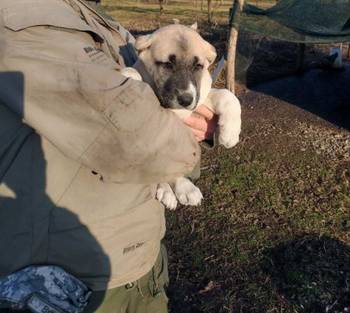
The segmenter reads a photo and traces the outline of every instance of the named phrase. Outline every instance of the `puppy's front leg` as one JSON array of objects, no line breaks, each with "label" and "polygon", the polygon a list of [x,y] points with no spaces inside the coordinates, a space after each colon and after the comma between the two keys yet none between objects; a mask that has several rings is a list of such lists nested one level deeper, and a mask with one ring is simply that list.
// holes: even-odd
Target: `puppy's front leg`
[{"label": "puppy's front leg", "polygon": [[200,204],[203,198],[203,196],[199,188],[194,185],[190,180],[184,177],[180,177],[171,183],[162,183],[158,184],[157,189],[156,196],[157,200],[161,202],[165,207],[171,210],[175,210],[177,206],[177,198],[181,204],[186,205],[196,206]]},{"label": "puppy's front leg", "polygon": [[156,197],[158,201],[162,203],[165,207],[171,210],[175,210],[177,206],[177,202],[178,203],[175,195],[172,189],[168,183],[159,183],[157,187]]},{"label": "puppy's front leg", "polygon": [[203,198],[203,196],[199,188],[194,185],[190,180],[184,177],[179,177],[181,178],[177,178],[174,182],[170,183],[171,186],[174,191],[177,198],[181,204],[186,205],[196,206],[200,204]]},{"label": "puppy's front leg", "polygon": [[131,67],[127,67],[122,69],[121,68],[120,72],[123,76],[134,79],[135,80],[142,81],[142,77],[141,76],[137,70]]},{"label": "puppy's front leg", "polygon": [[216,114],[219,116],[218,127],[219,125],[219,143],[223,145],[227,148],[230,148],[236,145],[239,141],[239,137],[241,130],[241,108],[240,103],[238,99],[233,93],[226,89],[211,89],[207,98],[204,104],[212,110]]}]

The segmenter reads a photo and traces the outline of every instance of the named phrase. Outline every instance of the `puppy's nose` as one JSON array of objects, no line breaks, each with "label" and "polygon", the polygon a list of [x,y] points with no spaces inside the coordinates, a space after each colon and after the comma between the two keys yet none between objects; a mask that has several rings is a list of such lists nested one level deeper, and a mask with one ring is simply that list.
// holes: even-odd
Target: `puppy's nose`
[{"label": "puppy's nose", "polygon": [[184,93],[182,94],[177,97],[178,101],[178,103],[182,106],[187,107],[191,105],[193,101],[193,95],[189,93]]}]

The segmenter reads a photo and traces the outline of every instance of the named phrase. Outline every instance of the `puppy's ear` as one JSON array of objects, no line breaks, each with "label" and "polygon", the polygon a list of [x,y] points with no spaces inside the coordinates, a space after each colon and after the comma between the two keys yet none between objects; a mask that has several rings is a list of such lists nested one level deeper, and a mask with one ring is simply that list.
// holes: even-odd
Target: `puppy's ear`
[{"label": "puppy's ear", "polygon": [[196,22],[190,26],[190,28],[196,31],[198,31],[198,23]]},{"label": "puppy's ear", "polygon": [[135,44],[135,49],[140,52],[150,47],[152,43],[153,39],[153,37],[150,33],[150,35],[146,35],[140,36],[136,39]]},{"label": "puppy's ear", "polygon": [[215,47],[208,43],[207,46],[206,53],[206,57],[210,65],[211,64],[215,61],[215,60],[217,56],[217,55]]}]

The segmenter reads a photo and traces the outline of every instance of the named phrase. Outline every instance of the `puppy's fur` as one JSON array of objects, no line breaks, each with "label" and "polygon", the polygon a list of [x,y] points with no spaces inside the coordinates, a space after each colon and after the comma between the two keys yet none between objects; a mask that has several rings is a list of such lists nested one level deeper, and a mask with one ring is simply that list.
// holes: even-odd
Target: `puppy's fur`
[{"label": "puppy's fur", "polygon": [[[214,61],[216,57],[215,48],[207,42],[197,33],[195,25],[188,27],[181,25],[170,25],[160,29],[149,35],[138,37],[135,46],[139,53],[139,57],[133,68],[126,68],[121,71],[122,75],[147,82],[151,86],[158,97],[162,106],[171,109],[181,118],[189,116],[198,104],[204,104],[219,116],[218,126],[219,130],[218,142],[229,149],[238,143],[241,126],[241,114],[240,103],[233,93],[225,89],[211,89],[212,80],[208,68]],[[173,182],[159,184],[157,192],[157,199],[170,209],[175,209],[177,205],[177,199],[183,205],[199,205],[203,197],[199,189],[189,180],[184,177],[180,177]]]}]

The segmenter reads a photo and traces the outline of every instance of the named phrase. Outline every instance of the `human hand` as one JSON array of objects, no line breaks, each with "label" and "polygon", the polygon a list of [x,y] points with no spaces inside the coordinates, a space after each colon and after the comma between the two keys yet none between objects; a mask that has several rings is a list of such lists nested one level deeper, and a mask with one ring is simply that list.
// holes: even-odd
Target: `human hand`
[{"label": "human hand", "polygon": [[217,117],[210,109],[203,105],[199,105],[196,109],[191,115],[183,120],[186,125],[191,129],[195,137],[199,142],[204,140],[213,138],[215,132],[217,127],[218,119]]}]

